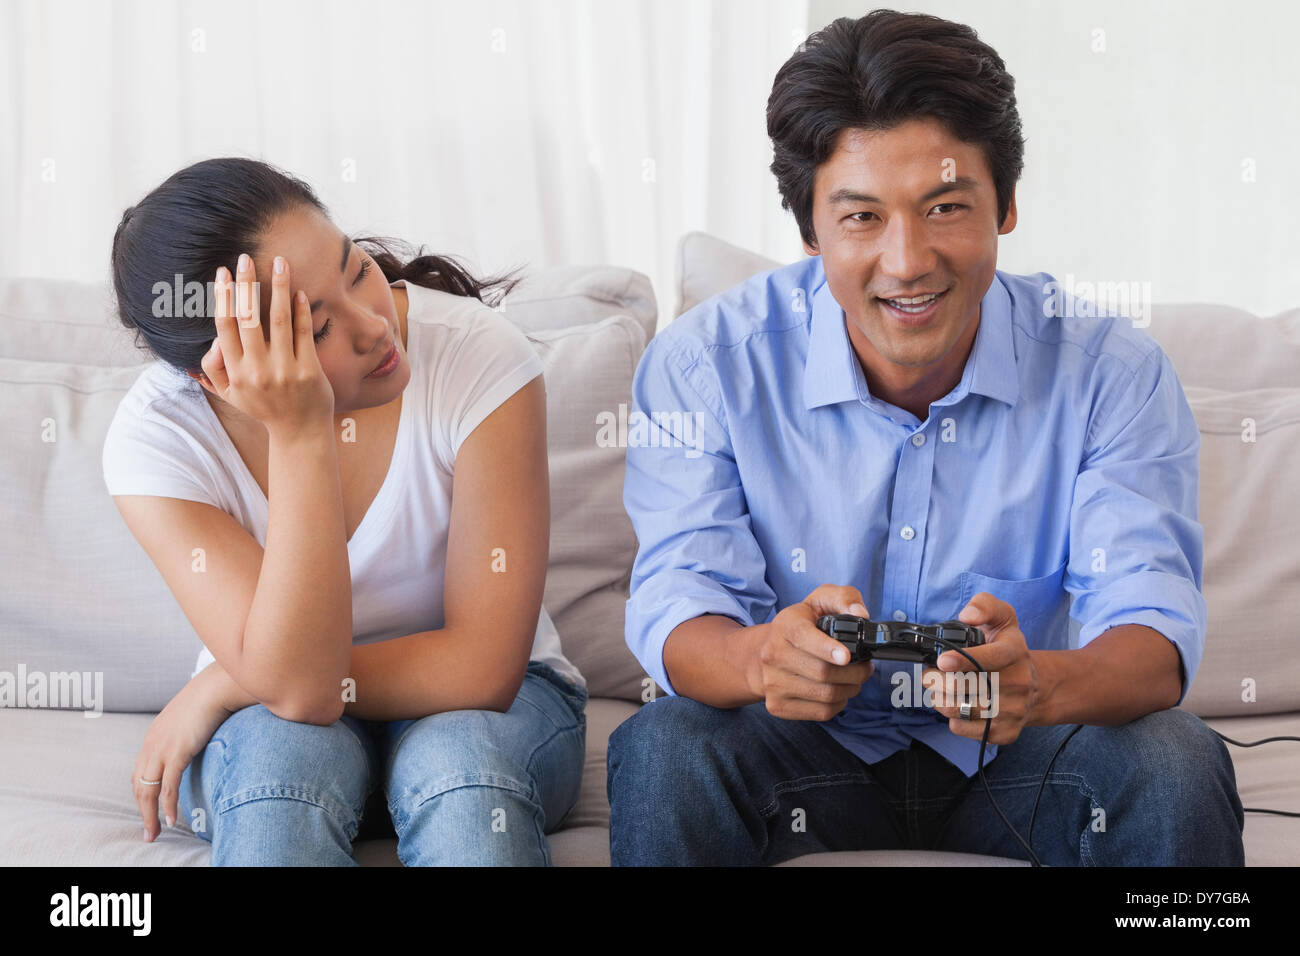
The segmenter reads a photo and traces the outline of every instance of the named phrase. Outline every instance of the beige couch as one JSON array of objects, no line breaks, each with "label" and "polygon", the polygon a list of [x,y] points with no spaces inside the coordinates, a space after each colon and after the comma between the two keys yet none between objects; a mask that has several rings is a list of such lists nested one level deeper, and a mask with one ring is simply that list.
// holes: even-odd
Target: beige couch
[{"label": "beige couch", "polygon": [[[103,487],[99,457],[103,436],[118,402],[147,361],[113,319],[108,286],[35,279],[0,280],[0,425],[6,442],[0,475],[6,498],[0,517],[7,546],[0,600],[0,674],[78,672],[102,675],[101,715],[47,707],[0,710],[0,865],[202,865],[210,847],[179,824],[145,845],[128,778],[152,715],[186,682],[199,641],[148,558],[131,537]],[[1149,330],[1172,356],[1202,428],[1200,517],[1206,528],[1205,587],[1211,626],[1204,662],[1185,706],[1237,740],[1300,732],[1300,626],[1300,515],[1288,464],[1300,468],[1300,311],[1263,320],[1224,306],[1158,306]],[[559,865],[608,864],[605,746],[609,733],[655,690],[623,643],[623,609],[636,540],[622,507],[623,450],[596,444],[597,415],[629,401],[632,372],[655,326],[656,300],[645,277],[623,268],[541,269],[509,297],[503,312],[529,334],[543,359],[548,385],[553,528],[545,601],[569,655],[589,681],[588,756],[581,800],[550,841]],[[681,242],[679,311],[773,264],[700,233]],[[1280,743],[1232,752],[1245,805],[1300,810],[1300,744]],[[1246,860],[1251,865],[1300,863],[1300,820],[1247,814]],[[1015,861],[951,854],[876,852],[804,857],[793,864],[1009,864]],[[364,864],[397,865],[393,839],[364,839],[355,845]],[[1243,419],[1253,419],[1255,442],[1242,442]]]}]

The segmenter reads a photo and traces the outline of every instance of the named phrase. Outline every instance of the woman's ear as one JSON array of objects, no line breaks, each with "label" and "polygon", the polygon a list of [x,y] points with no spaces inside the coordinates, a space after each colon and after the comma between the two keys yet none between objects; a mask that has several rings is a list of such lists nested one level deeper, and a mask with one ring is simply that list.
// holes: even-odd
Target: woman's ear
[{"label": "woman's ear", "polygon": [[185,371],[186,375],[200,383],[201,386],[215,395],[215,390],[210,380],[204,372],[196,373],[187,369]]}]

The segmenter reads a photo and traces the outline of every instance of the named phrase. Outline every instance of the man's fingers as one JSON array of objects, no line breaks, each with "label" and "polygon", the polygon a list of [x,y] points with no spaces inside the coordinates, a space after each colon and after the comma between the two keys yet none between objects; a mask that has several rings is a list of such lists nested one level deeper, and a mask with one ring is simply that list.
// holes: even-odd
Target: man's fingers
[{"label": "man's fingers", "polygon": [[958,615],[958,620],[966,624],[980,627],[987,634],[997,632],[1008,625],[1017,623],[1016,612],[1011,605],[988,592],[978,592]]},{"label": "man's fingers", "polygon": [[[770,688],[784,697],[820,703],[845,702],[860,692],[863,681],[851,680],[833,682],[811,679],[798,673],[785,673]],[[860,669],[869,666],[865,664],[852,665],[855,672],[861,673]]]}]

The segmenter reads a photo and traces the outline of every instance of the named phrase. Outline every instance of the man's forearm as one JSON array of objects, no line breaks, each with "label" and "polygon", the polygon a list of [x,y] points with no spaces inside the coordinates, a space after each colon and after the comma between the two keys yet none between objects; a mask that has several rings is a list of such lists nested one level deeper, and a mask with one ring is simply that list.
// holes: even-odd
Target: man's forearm
[{"label": "man's forearm", "polygon": [[1181,693],[1181,666],[1179,652],[1172,642],[1149,626],[1126,624],[1109,629],[1078,650],[1051,651],[1031,650],[1043,689],[1029,723],[1037,725],[1066,724],[1119,725],[1176,705]]},{"label": "man's forearm", "polygon": [[719,708],[735,708],[763,700],[751,689],[759,684],[753,669],[760,666],[757,649],[762,646],[768,624],[745,627],[727,616],[708,614],[682,622],[669,635],[663,649],[663,662],[673,689],[676,693]]}]

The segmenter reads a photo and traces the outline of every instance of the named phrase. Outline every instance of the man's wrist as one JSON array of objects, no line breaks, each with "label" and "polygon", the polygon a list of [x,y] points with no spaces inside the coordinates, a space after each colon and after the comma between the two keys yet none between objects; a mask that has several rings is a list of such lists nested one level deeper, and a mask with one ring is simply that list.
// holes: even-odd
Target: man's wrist
[{"label": "man's wrist", "polygon": [[1079,686],[1080,669],[1088,666],[1089,662],[1079,649],[1055,650],[1031,650],[1029,654],[1037,674],[1037,691],[1025,724],[1031,726],[1047,726],[1073,722],[1064,711],[1069,710],[1070,704],[1065,698],[1065,689],[1073,681],[1075,686]]},{"label": "man's wrist", "polygon": [[761,650],[766,640],[770,623],[738,628],[732,636],[731,648],[733,655],[734,666],[744,675],[744,681],[750,697],[749,704],[766,700],[764,690],[761,654]]}]

